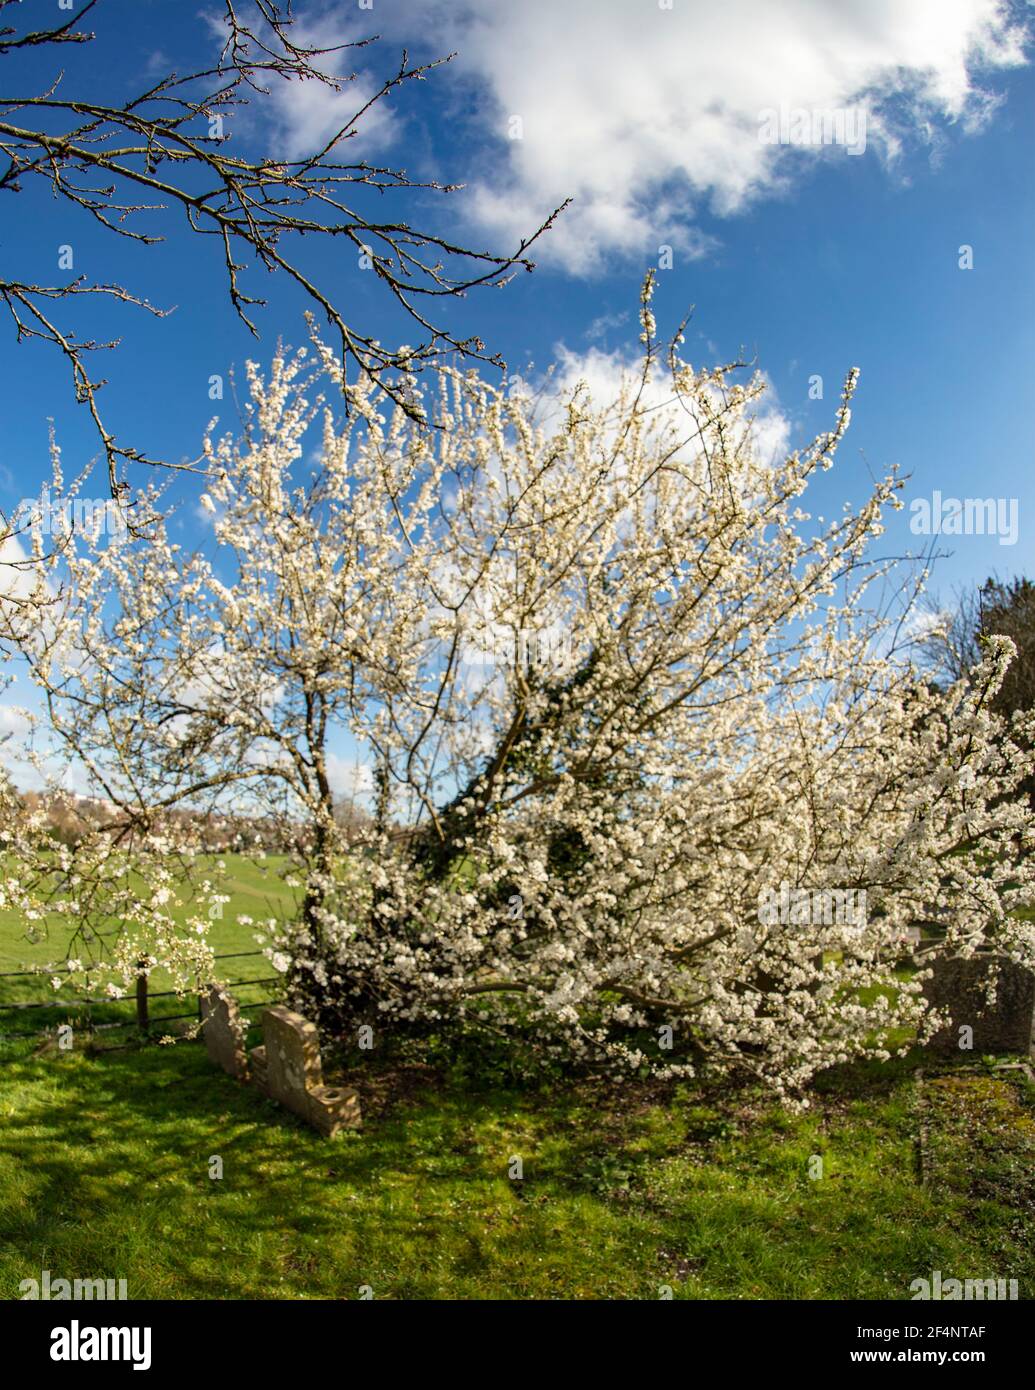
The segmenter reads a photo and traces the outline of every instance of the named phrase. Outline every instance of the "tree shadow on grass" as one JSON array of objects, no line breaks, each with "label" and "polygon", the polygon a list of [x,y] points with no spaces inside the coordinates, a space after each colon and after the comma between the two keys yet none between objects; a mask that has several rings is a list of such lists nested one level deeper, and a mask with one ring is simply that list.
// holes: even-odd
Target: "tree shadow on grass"
[{"label": "tree shadow on grass", "polygon": [[[515,1150],[528,1161],[537,1144],[536,1126],[562,1124],[568,1102],[551,1099],[549,1115],[538,1115],[527,1097],[424,1087],[372,1117],[362,1132],[327,1141],[280,1107],[211,1066],[199,1044],[187,1043],[170,1048],[127,1049],[90,1057],[60,1053],[15,1057],[4,1068],[5,1093],[14,1099],[0,1139],[5,1288],[10,1297],[21,1278],[38,1278],[45,1267],[61,1278],[128,1277],[130,1297],[357,1297],[361,1285],[396,1297],[475,1296],[523,1296],[514,1286],[564,1297],[565,1278],[590,1297],[609,1273],[576,1230],[582,1220],[596,1224],[622,1268],[643,1258],[634,1243],[642,1220],[587,1193],[578,1161],[549,1163],[532,1182],[511,1182],[507,1167]],[[222,1161],[222,1179],[209,1177],[214,1157]]]},{"label": "tree shadow on grass", "polygon": [[[328,1141],[252,1089],[213,1069],[198,1046],[183,1043],[173,1049],[126,1051],[95,1057],[26,1058],[7,1065],[4,1083],[14,1088],[14,1104],[0,1135],[0,1155],[17,1176],[2,1200],[7,1243],[25,1260],[27,1278],[66,1252],[61,1277],[98,1277],[110,1268],[114,1252],[159,1245],[164,1279],[189,1286],[194,1297],[249,1296],[252,1291],[244,1271],[223,1272],[222,1248],[205,1257],[208,1244],[275,1251],[285,1234],[289,1244],[319,1243],[339,1234],[350,1196],[376,1188],[388,1163],[404,1161],[407,1149],[404,1118],[386,1121],[377,1136]],[[216,1155],[223,1163],[223,1179],[210,1178],[210,1162]],[[101,1260],[85,1270],[83,1260]]]},{"label": "tree shadow on grass", "polygon": [[[0,1140],[0,1156],[17,1174],[1,1201],[16,1283],[46,1268],[63,1278],[128,1277],[131,1297],[354,1297],[368,1284],[378,1297],[648,1297],[662,1278],[654,1252],[664,1247],[661,1221],[605,1191],[612,1175],[587,1167],[585,1099],[576,1092],[547,1098],[428,1089],[376,1117],[361,1134],[327,1141],[252,1089],[213,1069],[199,1045],[185,1044],[169,1049],[128,1050],[90,1058],[62,1055],[21,1058],[5,1074],[16,1100]],[[514,1182],[507,1170],[515,1152],[524,1156],[525,1177]],[[224,1164],[221,1181],[208,1176],[214,1155]]]},{"label": "tree shadow on grass", "polygon": [[[415,1083],[404,1097],[369,1109],[363,1132],[327,1141],[276,1105],[212,1067],[198,1043],[85,1057],[76,1054],[16,1055],[3,1068],[8,1111],[0,1133],[3,1295],[45,1267],[64,1278],[128,1277],[130,1297],[250,1298],[356,1298],[365,1284],[379,1297],[649,1297],[684,1268],[699,1296],[809,1297],[820,1264],[845,1296],[888,1296],[913,1269],[916,1242],[937,1230],[892,1234],[915,1200],[901,1180],[882,1211],[881,1167],[867,1151],[854,1160],[845,1145],[903,1140],[901,1106],[849,1120],[838,1144],[855,1177],[834,1175],[820,1191],[803,1176],[813,1134],[788,1116],[786,1135],[763,1117],[724,1125],[695,1096],[684,1096],[676,1114],[658,1094],[649,1105],[634,1086],[602,1106],[603,1094],[575,1085],[544,1093],[493,1092]],[[816,1098],[834,1114],[847,1096],[878,1106],[911,1076],[906,1064],[882,1074],[867,1066],[827,1074]],[[878,1276],[844,1264],[860,1241]],[[507,1168],[514,1154],[524,1157],[524,1178],[513,1182]],[[745,1096],[733,1093],[726,1099],[733,1119]],[[223,1178],[208,1176],[213,1156],[222,1160]]]}]

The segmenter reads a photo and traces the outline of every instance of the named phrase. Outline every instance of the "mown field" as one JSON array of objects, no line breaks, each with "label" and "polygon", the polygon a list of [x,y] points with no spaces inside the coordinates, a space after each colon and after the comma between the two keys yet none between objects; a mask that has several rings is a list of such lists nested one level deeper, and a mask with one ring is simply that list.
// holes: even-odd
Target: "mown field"
[{"label": "mown field", "polygon": [[[994,1078],[986,1068],[945,1072],[918,1054],[889,1066],[859,1065],[822,1076],[805,1114],[789,1114],[753,1088],[588,1081],[489,1085],[440,1046],[406,1060],[372,1051],[342,1075],[362,1092],[364,1131],[327,1141],[210,1065],[198,1042],[60,1051],[50,1033],[0,1046],[0,1296],[17,1299],[19,1282],[49,1269],[53,1278],[126,1278],[130,1298],[385,1298],[473,1298],[909,1299],[911,1281],[941,1270],[944,1277],[1016,1278],[1023,1299],[1035,1292],[1035,1098],[1024,1080]],[[236,911],[259,917],[262,902],[289,893],[274,875],[236,864],[234,900],[213,935],[221,950],[251,949],[250,931],[232,924]],[[4,969],[24,964],[29,953],[9,921],[0,923]],[[218,1155],[224,1176],[209,1176]]]},{"label": "mown field", "polygon": [[[292,907],[296,894],[281,880],[286,861],[273,855],[261,862],[230,854],[224,857],[227,867],[226,891],[231,895],[222,919],[211,923],[209,939],[218,955],[256,952],[255,926],[237,924],[238,914],[258,920],[283,913]],[[48,935],[35,943],[26,936],[24,923],[16,913],[0,910],[0,1006],[63,997],[52,990],[48,975],[11,975],[48,965],[61,964],[67,953],[61,925],[51,929]],[[256,980],[271,974],[268,960],[251,954],[219,962],[225,978],[235,981]],[[154,996],[151,1013],[157,1017],[182,1013],[191,1003],[161,996],[172,984],[165,972],[157,968],[149,978],[149,990]],[[0,1034],[46,1023],[47,1015],[41,1011],[0,1009]],[[100,1006],[87,1011],[94,1021],[107,1022],[130,1016],[128,1006]],[[266,996],[262,987],[241,990],[242,998],[250,1002]],[[183,921],[190,913],[186,905],[172,914]],[[79,997],[82,991],[63,991]]]}]

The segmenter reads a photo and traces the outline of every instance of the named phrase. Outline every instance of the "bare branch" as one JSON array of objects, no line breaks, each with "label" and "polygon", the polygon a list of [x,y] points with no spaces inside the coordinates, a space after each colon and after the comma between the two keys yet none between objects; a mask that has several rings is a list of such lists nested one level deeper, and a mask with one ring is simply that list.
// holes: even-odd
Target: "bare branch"
[{"label": "bare branch", "polygon": [[[225,1],[226,36],[216,62],[182,76],[169,72],[118,107],[64,95],[61,74],[39,95],[0,95],[0,192],[18,194],[37,182],[115,235],[149,247],[165,240],[170,219],[178,208],[190,232],[219,240],[228,304],[254,335],[259,333],[253,310],[266,302],[243,284],[252,267],[281,272],[328,321],[339,346],[342,374],[377,378],[395,404],[410,412],[410,394],[395,382],[449,353],[505,366],[477,336],[458,337],[422,304],[463,296],[476,287],[504,285],[519,268],[534,269],[528,251],[564,208],[557,208],[509,254],[476,250],[399,219],[375,220],[353,203],[350,191],[372,190],[380,195],[407,190],[456,191],[458,185],[411,179],[404,170],[342,160],[339,154],[379,102],[451,60],[452,56],[412,65],[404,51],[398,66],[317,151],[301,159],[228,152],[223,120],[276,81],[316,82],[339,94],[356,78],[333,70],[345,50],[368,48],[373,38],[321,47],[300,41],[290,10],[269,0]],[[116,496],[127,465],[158,463],[141,449],[120,442],[100,413],[96,395],[102,384],[85,367],[85,353],[116,346],[77,336],[47,303],[99,293],[166,315],[133,290],[75,280],[64,286],[45,286],[12,274],[0,287],[19,341],[38,337],[55,345],[70,364],[76,399],[86,405],[103,448],[112,492]],[[289,242],[309,236],[344,240],[420,331],[420,341],[401,354],[358,325],[339,297],[302,266]],[[13,28],[0,29],[0,53],[67,42],[89,43],[95,36],[76,26],[98,1],[90,0],[70,20],[49,30],[18,35]]]}]

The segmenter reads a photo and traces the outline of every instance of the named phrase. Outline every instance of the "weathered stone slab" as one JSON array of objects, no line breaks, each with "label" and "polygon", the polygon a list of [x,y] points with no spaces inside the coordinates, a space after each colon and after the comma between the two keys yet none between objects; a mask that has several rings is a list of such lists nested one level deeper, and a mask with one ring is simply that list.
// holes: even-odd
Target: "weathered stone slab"
[{"label": "weathered stone slab", "polygon": [[[931,1005],[948,1011],[951,1023],[934,1035],[929,1045],[940,1050],[960,1051],[961,1027],[973,1028],[972,1051],[979,1053],[1012,1052],[1035,1058],[1035,973],[1001,956],[982,953],[969,958],[947,957],[935,961],[931,978],[924,983],[924,994]],[[986,1004],[986,986],[990,973],[998,967],[997,1000],[992,1005]]]},{"label": "weathered stone slab", "polygon": [[248,1075],[248,1058],[244,1042],[244,1031],[235,1001],[230,995],[213,985],[199,996],[202,1034],[210,1060],[238,1079],[246,1079]]},{"label": "weathered stone slab", "polygon": [[341,1129],[360,1128],[361,1114],[358,1094],[354,1089],[341,1087],[319,1086],[309,1092],[310,1107],[309,1122],[326,1137],[334,1137]]},{"label": "weathered stone slab", "polygon": [[263,1013],[267,1094],[329,1137],[346,1128],[358,1127],[361,1121],[358,1094],[350,1088],[324,1086],[318,1036],[315,1025],[283,1006],[273,1006]]},{"label": "weathered stone slab", "polygon": [[253,1084],[264,1093],[268,1094],[268,1070],[266,1060],[266,1049],[263,1044],[252,1049],[248,1055],[250,1077]]},{"label": "weathered stone slab", "polygon": [[322,1085],[322,1069],[317,1028],[298,1013],[278,1005],[265,1010],[262,1021],[265,1045],[269,1096],[308,1121],[310,1112],[309,1103],[309,1088]]}]

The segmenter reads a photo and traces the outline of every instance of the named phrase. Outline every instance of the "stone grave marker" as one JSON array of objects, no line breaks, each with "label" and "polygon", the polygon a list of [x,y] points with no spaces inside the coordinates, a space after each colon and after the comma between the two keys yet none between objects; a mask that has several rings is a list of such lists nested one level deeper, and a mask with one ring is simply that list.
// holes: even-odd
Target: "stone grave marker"
[{"label": "stone grave marker", "polygon": [[248,1057],[250,1076],[253,1085],[265,1094],[269,1094],[268,1079],[268,1070],[266,1060],[266,1049],[263,1044],[250,1050]]},{"label": "stone grave marker", "polygon": [[322,1065],[316,1026],[297,1013],[278,1005],[265,1010],[263,1018],[267,1094],[328,1137],[332,1137],[344,1128],[357,1128],[361,1121],[358,1094],[352,1088],[324,1086],[322,1076]]},{"label": "stone grave marker", "polygon": [[244,1043],[244,1030],[240,1020],[236,1003],[230,995],[211,985],[199,998],[202,1033],[210,1060],[238,1079],[248,1079],[248,1058]]},{"label": "stone grave marker", "polygon": [[[948,1010],[950,1024],[935,1034],[929,1045],[945,1052],[959,1049],[961,1026],[973,1028],[972,1051],[977,1054],[1013,1052],[1035,1059],[1035,973],[1003,957],[988,953],[979,953],[969,958],[945,957],[933,962],[933,976],[924,983],[924,994],[931,1005]],[[995,967],[999,971],[996,1002],[990,1005],[986,1003],[985,986],[989,975]]]}]

